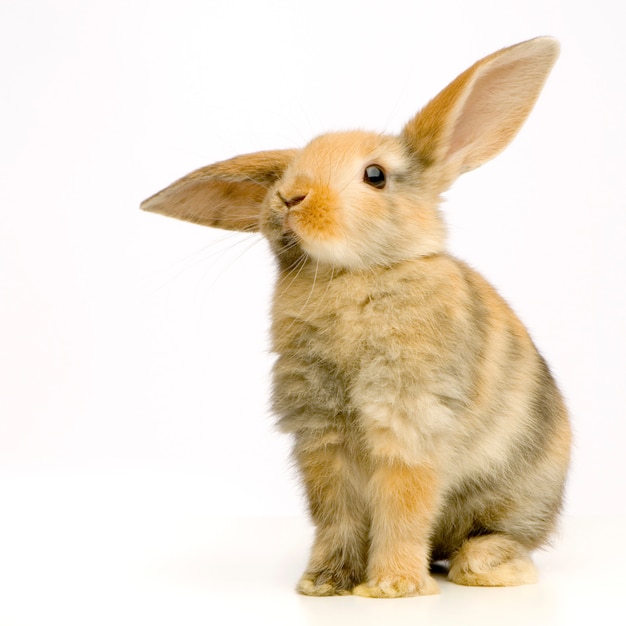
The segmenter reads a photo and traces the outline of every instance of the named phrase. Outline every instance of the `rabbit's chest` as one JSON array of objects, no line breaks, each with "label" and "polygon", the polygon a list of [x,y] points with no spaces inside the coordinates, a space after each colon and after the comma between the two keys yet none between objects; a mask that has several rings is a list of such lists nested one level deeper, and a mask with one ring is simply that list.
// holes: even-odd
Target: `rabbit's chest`
[{"label": "rabbit's chest", "polygon": [[435,385],[440,374],[431,366],[442,349],[436,342],[440,332],[432,321],[437,312],[421,292],[419,283],[408,285],[400,281],[358,281],[352,276],[350,281],[318,284],[275,303],[273,334],[274,349],[278,356],[274,371],[274,408],[280,417],[281,424],[288,430],[297,429],[301,418],[310,426],[312,421],[334,419],[338,415],[349,416],[363,413],[365,405],[392,396],[397,400],[409,402],[401,396],[414,392],[415,386]]},{"label": "rabbit's chest", "polygon": [[[275,301],[273,333],[274,349],[278,356],[274,371],[274,408],[284,429],[291,431],[304,427],[323,427],[341,416],[347,419],[356,418],[364,428],[369,423],[385,428],[393,424],[399,428],[403,441],[435,431],[449,424],[450,409],[436,401],[436,397],[461,398],[465,392],[458,384],[460,328],[444,299],[414,268],[412,272],[398,270],[392,276],[390,271],[379,280],[349,276],[350,280],[335,280],[286,293],[284,299]],[[422,416],[416,429],[417,412]]]},{"label": "rabbit's chest", "polygon": [[373,354],[396,354],[403,337],[416,327],[415,320],[407,319],[407,310],[396,294],[364,289],[342,290],[338,284],[305,305],[300,315],[292,319],[293,340],[290,348],[296,347],[302,358],[314,362],[318,360],[332,364],[348,377],[354,375]]},{"label": "rabbit's chest", "polygon": [[[373,454],[391,455],[407,460],[419,458],[435,435],[450,426],[451,410],[433,399],[432,393],[441,387],[444,377],[438,367],[433,367],[431,350],[422,339],[416,339],[420,331],[398,320],[391,322],[381,301],[378,306],[374,298],[370,301],[352,301],[326,318],[318,317],[300,323],[300,333],[294,333],[292,345],[279,353],[274,369],[273,409],[282,431],[294,433],[327,433],[356,449],[369,449]],[[450,383],[445,381],[446,393],[450,394]]]},{"label": "rabbit's chest", "polygon": [[420,267],[427,262],[417,260],[397,267],[361,275],[346,275],[326,280],[311,281],[309,276],[295,281],[277,295],[274,305],[273,339],[275,353],[297,355],[300,360],[311,362],[318,360],[332,364],[348,377],[377,358],[401,364],[414,359],[415,365],[448,351],[458,321],[438,284],[434,284],[425,268]]}]

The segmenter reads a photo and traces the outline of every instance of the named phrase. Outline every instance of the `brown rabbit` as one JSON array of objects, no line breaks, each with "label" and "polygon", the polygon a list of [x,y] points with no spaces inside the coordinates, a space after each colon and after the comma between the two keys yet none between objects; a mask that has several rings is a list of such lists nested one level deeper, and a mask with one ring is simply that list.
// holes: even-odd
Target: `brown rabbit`
[{"label": "brown rabbit", "polygon": [[379,598],[437,593],[438,588],[428,569],[433,561],[449,560],[449,579],[460,584],[496,586],[535,582],[537,573],[528,553],[547,542],[561,507],[570,451],[570,429],[566,408],[549,369],[513,311],[480,275],[444,251],[445,229],[438,208],[440,196],[459,175],[491,159],[511,141],[527,117],[559,52],[552,38],[538,38],[499,51],[478,62],[452,82],[406,125],[398,137],[360,132],[331,133],[315,139],[303,149],[271,151],[239,156],[195,171],[144,202],[143,209],[215,227],[263,233],[276,256],[279,272],[273,303],[273,348],[278,356],[274,370],[273,407],[282,430],[294,436],[294,455],[305,487],[316,534],[309,563],[297,589],[307,595],[357,594]]}]

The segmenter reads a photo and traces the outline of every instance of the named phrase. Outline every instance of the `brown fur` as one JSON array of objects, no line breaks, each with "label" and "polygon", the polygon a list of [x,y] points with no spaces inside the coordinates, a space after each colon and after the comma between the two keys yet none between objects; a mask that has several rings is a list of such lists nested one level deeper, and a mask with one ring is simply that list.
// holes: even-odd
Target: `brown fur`
[{"label": "brown fur", "polygon": [[[433,99],[396,137],[360,132],[333,133],[319,137],[303,149],[245,155],[196,171],[145,202],[142,208],[209,225],[238,230],[261,230],[278,259],[279,274],[274,297],[272,337],[277,359],[274,370],[273,406],[280,428],[294,437],[294,459],[300,471],[317,533],[308,566],[297,588],[308,595],[356,594],[383,598],[438,592],[428,566],[434,560],[449,560],[451,580],[470,585],[511,585],[532,582],[537,577],[528,553],[547,542],[560,512],[569,459],[570,431],[566,409],[549,369],[516,315],[480,275],[444,251],[445,230],[438,211],[439,196],[457,176],[495,156],[514,136],[532,108],[559,50],[553,39],[539,38],[498,52],[476,63]],[[364,170],[374,163],[387,174],[384,188],[373,188],[364,178]]]}]

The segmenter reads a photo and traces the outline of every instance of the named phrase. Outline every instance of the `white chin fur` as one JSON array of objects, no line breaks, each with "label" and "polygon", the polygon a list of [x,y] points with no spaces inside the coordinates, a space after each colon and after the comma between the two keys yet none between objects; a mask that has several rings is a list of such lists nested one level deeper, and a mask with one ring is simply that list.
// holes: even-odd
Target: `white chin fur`
[{"label": "white chin fur", "polygon": [[315,238],[299,236],[300,246],[313,261],[339,268],[350,270],[361,270],[379,266],[390,266],[403,261],[441,252],[444,247],[445,233],[444,229],[438,229],[425,236],[410,236],[385,228],[381,225],[375,237],[361,237],[359,233],[352,233],[348,236],[331,238]]},{"label": "white chin fur", "polygon": [[361,269],[372,264],[371,254],[367,256],[359,254],[354,245],[344,240],[334,239],[336,240],[312,241],[301,241],[301,246],[312,260],[339,268],[352,269]]}]

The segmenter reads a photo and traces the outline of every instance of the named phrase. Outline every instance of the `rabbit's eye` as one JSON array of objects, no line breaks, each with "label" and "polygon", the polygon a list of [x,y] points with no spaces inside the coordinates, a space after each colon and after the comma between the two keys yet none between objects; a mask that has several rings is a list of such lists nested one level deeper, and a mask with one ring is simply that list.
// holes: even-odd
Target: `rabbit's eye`
[{"label": "rabbit's eye", "polygon": [[368,184],[378,189],[383,189],[386,184],[386,178],[384,170],[379,166],[374,164],[369,166],[365,169],[364,176],[363,180]]}]

